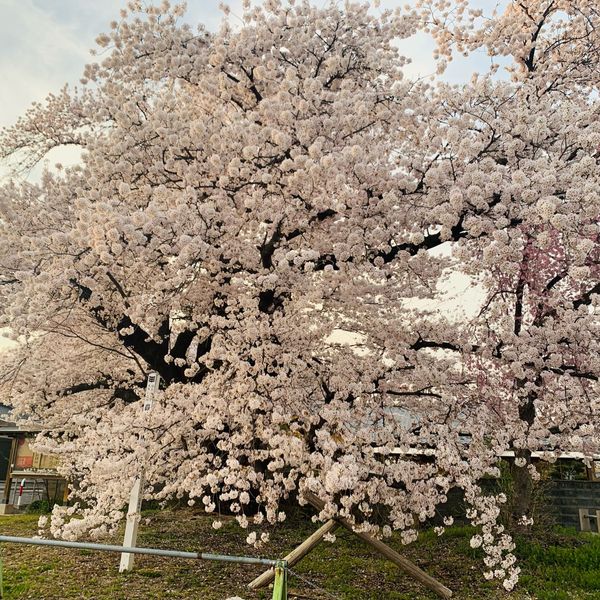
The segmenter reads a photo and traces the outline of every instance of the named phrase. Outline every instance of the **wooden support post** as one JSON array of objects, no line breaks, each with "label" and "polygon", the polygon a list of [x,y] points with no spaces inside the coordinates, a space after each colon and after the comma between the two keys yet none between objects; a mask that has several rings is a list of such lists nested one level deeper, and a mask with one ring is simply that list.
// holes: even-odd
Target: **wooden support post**
[{"label": "wooden support post", "polygon": [[[126,526],[123,546],[128,547],[135,547],[137,543],[137,535],[141,508],[143,489],[143,473],[141,473],[135,481],[131,491],[126,522]],[[121,555],[119,570],[120,573],[132,570],[134,563],[134,554],[123,552]]]},{"label": "wooden support post", "polygon": [[[288,567],[292,567],[311,551],[315,547],[318,545],[325,535],[334,531],[339,525],[335,520],[329,520],[283,559],[287,562]],[[260,575],[247,585],[249,589],[259,589],[268,585],[275,579],[275,570],[271,568]]]},{"label": "wooden support post", "polygon": [[4,591],[4,579],[3,572],[2,555],[1,553],[2,551],[0,547],[0,600],[4,599],[5,598]]},{"label": "wooden support post", "polygon": [[[347,519],[341,518],[337,518],[338,523],[353,533],[375,549],[405,572],[420,582],[429,589],[442,598],[451,598],[453,594],[451,590],[426,573],[411,561],[401,555],[381,541],[366,533],[355,531],[352,525]],[[312,493],[304,491],[303,496],[312,506],[320,512],[324,508],[325,503]]]},{"label": "wooden support post", "polygon": [[[144,470],[142,465],[139,475],[135,480],[131,490],[127,516],[125,533],[123,545],[127,547],[135,547],[137,544],[137,537],[144,487]],[[151,371],[148,375],[145,398],[143,409],[144,413],[150,411],[152,407],[154,396],[159,389],[160,381],[160,377],[157,372]],[[119,570],[120,573],[132,570],[134,563],[134,556],[132,553],[122,552]]]}]

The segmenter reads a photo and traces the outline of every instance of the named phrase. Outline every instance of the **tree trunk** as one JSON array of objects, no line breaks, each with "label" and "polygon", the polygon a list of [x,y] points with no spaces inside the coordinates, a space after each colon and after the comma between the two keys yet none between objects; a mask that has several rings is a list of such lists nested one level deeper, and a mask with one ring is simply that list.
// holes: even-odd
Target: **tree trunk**
[{"label": "tree trunk", "polygon": [[[519,523],[523,516],[531,517],[533,496],[533,480],[530,472],[528,468],[531,463],[531,451],[527,449],[515,449],[515,460],[511,463],[512,489],[511,526],[519,528]],[[536,415],[536,410],[535,406],[536,394],[532,390],[528,395],[526,401],[519,406],[519,416],[530,428],[535,421]],[[516,461],[521,462],[525,461],[524,466],[518,466]],[[539,385],[541,382],[539,376],[535,382]],[[525,382],[519,381],[517,385],[521,386]]]},{"label": "tree trunk", "polygon": [[528,469],[531,457],[531,453],[527,451],[515,453],[515,459],[521,458],[527,461],[525,466],[518,466],[514,461],[511,463],[512,489],[511,525],[518,528],[519,522],[523,516],[530,517],[532,513],[533,491],[533,480]]}]

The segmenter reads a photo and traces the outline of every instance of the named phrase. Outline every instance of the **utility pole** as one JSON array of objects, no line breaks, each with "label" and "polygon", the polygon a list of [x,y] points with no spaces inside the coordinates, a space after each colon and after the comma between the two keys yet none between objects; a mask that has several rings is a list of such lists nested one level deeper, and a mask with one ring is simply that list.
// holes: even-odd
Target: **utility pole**
[{"label": "utility pole", "polygon": [[[139,475],[135,480],[131,490],[128,508],[126,526],[123,545],[124,547],[131,548],[136,546],[138,526],[139,525],[144,483],[144,466],[142,465]],[[144,413],[149,412],[152,406],[155,394],[159,389],[160,377],[157,372],[153,371],[148,374],[145,398],[143,408]],[[121,557],[119,572],[129,571],[133,568],[134,560],[134,554],[126,552],[122,552]]]}]

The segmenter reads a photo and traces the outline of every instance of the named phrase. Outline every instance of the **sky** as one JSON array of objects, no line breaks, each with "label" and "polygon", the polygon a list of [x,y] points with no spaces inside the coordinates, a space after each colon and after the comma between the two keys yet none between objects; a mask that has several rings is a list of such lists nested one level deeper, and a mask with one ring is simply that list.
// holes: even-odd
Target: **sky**
[{"label": "sky", "polygon": [[[99,34],[108,31],[110,22],[119,19],[119,10],[126,6],[126,0],[0,0],[0,73],[2,84],[0,88],[0,128],[10,126],[35,102],[43,102],[49,93],[57,92],[66,84],[77,86],[86,64],[95,60],[90,53]],[[193,26],[202,23],[210,30],[217,30],[223,16],[219,8],[220,0],[188,0],[185,20]],[[424,35],[404,46],[415,62],[406,69],[407,76],[431,74],[434,70],[432,56],[433,44]],[[67,165],[78,161],[79,153],[76,148],[68,147],[52,151],[47,162],[50,166],[60,162]],[[241,21],[241,0],[232,0],[227,3],[230,8],[233,22]],[[41,163],[28,175],[28,179],[38,180],[43,168]],[[399,0],[384,0],[382,8],[399,6]],[[0,177],[8,175],[8,170],[0,164]],[[312,0],[324,4],[328,0]]]},{"label": "sky", "polygon": [[[86,63],[94,61],[89,50],[95,47],[95,37],[109,29],[109,23],[119,17],[119,10],[126,4],[125,0],[0,0],[0,127],[11,126],[33,102],[41,102],[51,92],[58,92],[65,83],[77,85]],[[401,44],[401,51],[414,61],[406,69],[406,77],[427,76],[435,71],[432,55],[433,42],[424,35]],[[222,16],[218,0],[189,0],[185,20],[192,24],[203,23],[210,31],[217,28]],[[468,79],[471,72],[485,68],[485,59],[476,57],[468,62],[452,63],[446,75],[450,81],[457,82]],[[52,155],[52,162],[72,163],[78,156],[71,150],[59,150]],[[381,8],[391,8],[406,4],[405,0],[383,0]],[[241,0],[228,1],[233,16],[241,14]],[[28,177],[37,178],[41,169],[35,169]],[[0,337],[0,350],[8,343]],[[458,288],[465,288],[463,281],[457,283]],[[325,0],[314,0],[323,4]]]},{"label": "sky", "polygon": [[[2,78],[0,89],[0,126],[10,125],[35,101],[42,101],[49,92],[58,91],[65,83],[76,84],[81,76],[85,64],[92,61],[89,51],[95,46],[95,38],[101,33],[109,30],[109,22],[119,19],[119,10],[126,4],[125,0],[0,0],[0,71]],[[211,29],[215,29],[220,21],[219,0],[191,0],[186,20],[193,23],[202,22]],[[240,6],[238,0],[230,3],[232,10]]]},{"label": "sky", "polygon": [[[0,126],[11,125],[35,101],[42,101],[49,92],[56,92],[66,83],[77,84],[86,63],[93,61],[88,51],[95,46],[95,38],[101,33],[109,30],[109,22],[119,18],[119,11],[125,4],[125,0],[0,0],[0,72],[2,79],[0,90]],[[434,71],[432,56],[433,42],[425,36],[420,36],[402,44],[402,51],[414,61],[406,70],[407,76],[428,75]],[[211,30],[216,30],[223,14],[219,9],[219,0],[189,0],[185,20],[192,24],[203,23]],[[468,65],[461,63],[451,64],[446,78],[455,81],[467,79],[471,71],[484,66],[484,59],[477,58]],[[233,0],[228,3],[234,16],[241,14],[241,0]],[[381,3],[383,8],[406,4],[405,0],[388,0]],[[320,4],[324,0],[314,0]]]},{"label": "sky", "polygon": [[[93,60],[89,50],[95,47],[95,38],[101,33],[108,30],[111,21],[119,18],[119,10],[126,5],[125,0],[0,0],[0,127],[10,126],[26,111],[33,102],[41,102],[51,92],[58,92],[65,83],[77,86],[85,65]],[[222,14],[218,8],[219,0],[191,0],[186,18],[190,23],[203,23],[211,30],[217,29]],[[67,149],[53,152],[52,162],[60,161],[68,164],[75,160],[77,155]],[[12,343],[0,335],[0,351],[10,348]],[[228,2],[234,12],[239,11],[241,1]],[[28,177],[37,178],[41,169],[37,168]]]}]

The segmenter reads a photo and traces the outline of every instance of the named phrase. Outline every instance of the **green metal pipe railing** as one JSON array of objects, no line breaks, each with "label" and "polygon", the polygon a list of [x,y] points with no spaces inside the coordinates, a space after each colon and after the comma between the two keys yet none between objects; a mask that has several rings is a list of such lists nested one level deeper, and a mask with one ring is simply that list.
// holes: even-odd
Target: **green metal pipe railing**
[{"label": "green metal pipe railing", "polygon": [[[267,559],[263,558],[203,553],[140,547],[127,547],[116,545],[102,544],[86,542],[74,542],[10,536],[0,536],[0,543],[10,543],[34,545],[98,551],[150,555],[199,560],[208,560],[235,563],[261,565],[267,565],[275,568],[275,579],[272,600],[287,600],[287,561]],[[4,598],[2,574],[2,566],[0,561],[0,598]]]}]

